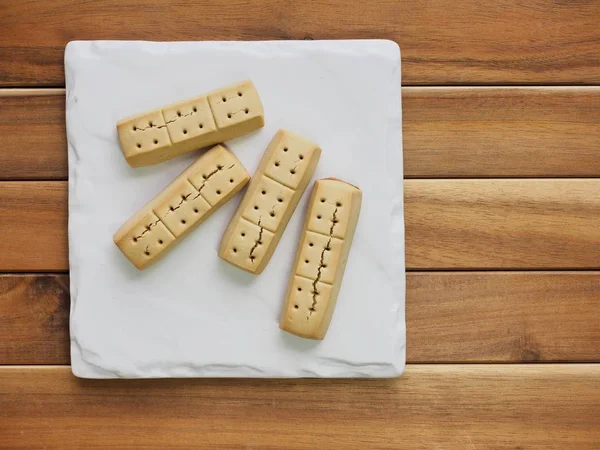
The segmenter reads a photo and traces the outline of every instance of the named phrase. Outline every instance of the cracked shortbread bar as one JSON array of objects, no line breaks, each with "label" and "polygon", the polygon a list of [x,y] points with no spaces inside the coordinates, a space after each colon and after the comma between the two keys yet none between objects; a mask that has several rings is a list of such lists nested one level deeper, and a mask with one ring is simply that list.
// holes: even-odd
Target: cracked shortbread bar
[{"label": "cracked shortbread bar", "polygon": [[362,201],[362,193],[360,189],[344,181],[330,178],[316,181],[312,190],[303,230],[297,251],[293,271],[288,286],[285,305],[280,318],[280,328],[288,332],[305,338],[321,340],[326,334],[335,308],[359,215]]},{"label": "cracked shortbread bar", "polygon": [[227,141],[247,134],[264,126],[264,116],[263,109],[258,93],[251,81],[245,81],[228,87],[220,89],[206,95],[183,101],[152,111],[139,114],[119,121],[117,127],[121,148],[128,163],[133,167],[145,166],[159,163],[191,151]]},{"label": "cracked shortbread bar", "polygon": [[285,130],[279,130],[271,141],[262,158],[258,168],[251,181],[248,190],[224,233],[219,249],[219,256],[230,263],[253,274],[260,274],[268,263],[298,203],[310,181],[320,158],[321,149],[308,139]]},{"label": "cracked shortbread bar", "polygon": [[235,155],[220,144],[209,150],[201,156],[158,195],[127,221],[114,235],[114,242],[124,254],[139,270],[154,262],[175,242],[181,239],[206,219],[244,187],[248,183],[250,176]]}]

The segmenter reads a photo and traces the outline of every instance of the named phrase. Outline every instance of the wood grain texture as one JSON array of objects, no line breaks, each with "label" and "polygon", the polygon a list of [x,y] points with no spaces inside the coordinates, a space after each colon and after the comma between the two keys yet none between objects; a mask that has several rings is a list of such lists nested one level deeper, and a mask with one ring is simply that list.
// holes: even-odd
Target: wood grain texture
[{"label": "wood grain texture", "polygon": [[600,87],[561,88],[557,87],[538,88],[403,88],[403,112],[405,176],[410,178],[509,177],[600,177]]},{"label": "wood grain texture", "polygon": [[[600,87],[538,88],[410,88],[403,88],[404,168],[406,178],[496,177],[600,177],[600,157],[597,150],[600,139]],[[66,137],[64,123],[64,92],[60,90],[30,90],[2,89],[0,93],[0,129],[5,143],[0,152],[0,180],[21,179],[67,179]]]},{"label": "wood grain texture", "polygon": [[156,0],[144,0],[129,4],[113,0],[89,2],[55,0],[31,3],[17,0],[5,0],[1,5],[0,50],[0,80],[4,86],[56,86],[64,84],[63,51],[67,42],[76,39],[191,40],[231,40],[381,38],[397,41],[403,50],[403,80],[405,84],[463,84],[600,83],[599,27],[600,3],[592,1],[537,0],[533,2],[510,0],[483,3],[476,0],[456,0],[450,8],[445,0],[373,0],[366,2],[290,2],[283,0],[239,0],[225,3],[217,0],[194,2],[167,3]]},{"label": "wood grain texture", "polygon": [[411,362],[469,362],[600,361],[600,309],[600,272],[407,272],[407,360]]},{"label": "wood grain texture", "polygon": [[[552,179],[496,180],[406,180],[405,185],[406,259],[408,269],[418,270],[439,269],[562,269],[595,269],[600,267],[600,229],[597,225],[600,212],[600,179]],[[64,271],[68,269],[67,243],[67,187],[65,182],[1,182],[0,187],[0,216],[11,218],[0,222],[0,232],[4,239],[0,260],[0,271]]]},{"label": "wood grain texture", "polygon": [[554,449],[559,448],[596,449],[600,438],[600,365],[493,366],[409,366],[404,376],[395,380],[194,380],[92,381],[74,379],[67,367],[0,367],[0,448],[20,449],[29,448],[220,448],[303,449],[310,448],[343,449],[353,448],[402,449],[458,448],[481,449]]},{"label": "wood grain texture", "polygon": [[[600,362],[600,321],[594,319],[600,316],[600,272],[457,272],[408,272],[407,277],[407,359],[408,363],[528,362],[532,361],[549,362],[567,361],[586,362]],[[69,364],[69,284],[67,274],[0,275],[0,364]]]},{"label": "wood grain texture", "polygon": [[557,179],[503,180],[408,180],[405,185],[406,261],[408,269],[557,269],[598,268],[600,264],[600,229],[597,225],[600,212],[600,179]]},{"label": "wood grain texture", "polygon": [[[97,382],[74,379],[66,367],[0,367],[0,448],[344,448],[597,449],[600,436],[600,365],[576,364],[434,366],[409,364],[405,376],[397,380],[176,380]],[[153,40],[387,38],[401,44],[404,85],[459,84],[600,84],[600,2],[552,0],[482,2],[474,0],[406,0],[334,3],[236,0],[169,3],[147,0],[126,4],[114,0],[25,2],[6,0],[0,4],[0,87],[63,86],[63,46],[72,39],[149,39]],[[406,178],[600,177],[600,87],[490,88],[403,88],[405,174]],[[599,361],[600,351],[600,272],[408,272],[407,277],[407,359],[413,362]],[[406,185],[407,263],[410,269],[599,268],[600,180],[549,180],[478,180],[408,181]],[[69,364],[69,292],[67,274],[0,274],[0,364]],[[0,271],[67,271],[66,182],[14,182],[0,184]],[[65,180],[67,176],[64,96],[60,90],[0,90],[0,180]]]},{"label": "wood grain texture", "polygon": [[2,240],[0,248],[0,271],[59,271],[68,269],[67,226],[67,184],[63,182],[1,182],[0,187],[0,233]]},{"label": "wood grain texture", "polygon": [[[2,146],[0,150],[0,179],[67,179],[67,149],[65,125],[65,103],[64,92],[57,95],[11,96],[12,90],[0,91],[0,136],[2,136]],[[36,90],[38,94],[44,94]]]},{"label": "wood grain texture", "polygon": [[0,275],[0,364],[69,364],[69,295],[68,276],[49,274],[45,275],[33,274],[31,275]]}]

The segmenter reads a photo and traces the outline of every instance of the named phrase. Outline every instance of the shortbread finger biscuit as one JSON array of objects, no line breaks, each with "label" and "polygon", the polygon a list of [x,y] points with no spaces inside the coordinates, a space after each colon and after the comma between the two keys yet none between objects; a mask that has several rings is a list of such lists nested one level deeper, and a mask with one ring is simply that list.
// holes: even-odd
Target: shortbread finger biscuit
[{"label": "shortbread finger biscuit", "polygon": [[133,167],[145,166],[159,163],[194,150],[230,140],[247,134],[264,126],[264,117],[263,108],[257,91],[251,81],[245,81],[212,92],[208,94],[183,101],[148,112],[143,113],[121,120],[116,124],[122,150],[127,162]]},{"label": "shortbread finger biscuit", "polygon": [[257,170],[242,201],[224,233],[219,250],[219,256],[234,265],[253,274],[260,274],[267,265],[317,166],[321,151],[319,147],[307,139],[285,130],[278,130],[265,152]]},{"label": "shortbread finger biscuit", "polygon": [[169,248],[206,219],[247,184],[250,178],[247,172],[235,155],[223,146],[219,145],[207,151],[159,194],[126,222],[114,235],[114,242],[128,259],[139,269],[143,269],[158,259]]},{"label": "shortbread finger biscuit", "polygon": [[280,328],[291,333],[305,338],[322,340],[327,332],[337,300],[360,212],[362,197],[361,189],[338,179],[323,179],[315,182],[312,192],[291,278],[288,285],[285,303],[280,320]]}]

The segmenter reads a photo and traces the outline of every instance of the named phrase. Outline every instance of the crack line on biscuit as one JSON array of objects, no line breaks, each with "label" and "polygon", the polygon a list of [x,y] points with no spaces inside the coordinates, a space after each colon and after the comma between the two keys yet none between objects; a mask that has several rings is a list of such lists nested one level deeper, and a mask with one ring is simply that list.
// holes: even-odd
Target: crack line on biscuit
[{"label": "crack line on biscuit", "polygon": [[145,131],[149,129],[154,128],[158,129],[166,127],[169,124],[173,123],[182,118],[188,117],[197,113],[192,111],[192,112],[178,116],[175,118],[171,120],[165,121],[165,125],[154,125],[153,123],[146,127],[140,127],[136,126],[134,131]]},{"label": "crack line on biscuit", "polygon": [[190,193],[186,195],[183,195],[179,203],[176,207],[170,207],[165,214],[165,217],[170,213],[175,211],[181,207],[182,205],[187,199],[189,197],[193,194],[191,193]]},{"label": "crack line on biscuit", "polygon": [[312,313],[316,311],[317,297],[319,293],[317,289],[317,283],[319,282],[322,275],[322,270],[325,266],[324,260],[326,251],[330,250],[330,246],[333,238],[333,234],[334,228],[338,221],[336,214],[337,214],[338,208],[336,207],[333,213],[332,220],[331,219],[332,224],[330,228],[328,241],[321,253],[319,265],[317,269],[317,275],[315,279],[312,284],[312,304],[309,310],[309,314],[306,321],[309,321]]},{"label": "crack line on biscuit", "polygon": [[[216,102],[214,103],[217,104],[224,103],[230,100],[234,99],[241,96],[237,95],[236,96],[226,97],[228,96],[223,97],[219,97],[222,99]],[[225,100],[223,100],[224,97]]]},{"label": "crack line on biscuit", "polygon": [[211,177],[217,173],[222,170],[228,170],[232,169],[235,165],[236,164],[233,164],[228,167],[224,169],[221,165],[217,166],[217,168],[208,174],[204,179],[204,180],[197,190],[197,194],[196,195],[192,200],[196,200],[201,194],[202,189],[205,187],[206,183]]},{"label": "crack line on biscuit", "polygon": [[232,115],[231,116],[235,115],[240,112],[244,111],[245,112],[247,108],[242,108],[234,112],[228,114]]},{"label": "crack line on biscuit", "polygon": [[261,218],[259,218],[258,223],[259,228],[260,228],[258,237],[254,244],[249,253],[249,257],[251,261],[252,265],[256,257],[252,255],[258,246],[258,245],[262,244],[262,237],[264,229],[261,225]]},{"label": "crack line on biscuit", "polygon": [[151,231],[151,229],[160,223],[160,219],[159,219],[154,222],[147,225],[146,226],[145,230],[139,235],[134,237],[133,239],[136,240],[141,239],[147,232]]}]

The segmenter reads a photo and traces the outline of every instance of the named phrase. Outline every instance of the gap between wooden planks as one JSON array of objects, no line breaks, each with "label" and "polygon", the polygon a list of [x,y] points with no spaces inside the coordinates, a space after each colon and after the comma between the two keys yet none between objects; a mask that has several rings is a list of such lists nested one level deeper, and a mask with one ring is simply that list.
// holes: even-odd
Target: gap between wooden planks
[{"label": "gap between wooden planks", "polygon": [[[408,272],[407,277],[406,319],[407,323],[407,362],[412,363],[462,363],[485,362],[500,363],[523,362],[600,362],[600,321],[593,319],[600,316],[600,272]],[[69,281],[67,274],[40,274],[8,275],[0,275],[0,364],[69,364]]]},{"label": "gap between wooden planks", "polygon": [[393,380],[276,380],[228,379],[132,380],[108,381],[78,380],[72,376],[68,367],[0,367],[0,448],[165,448],[169,446],[187,446],[191,448],[313,448],[342,449],[355,448],[402,449],[459,448],[557,448],[596,449],[600,438],[600,365],[482,365],[408,366],[403,377]]},{"label": "gap between wooden planks", "polygon": [[[597,154],[600,140],[600,87],[522,87],[498,88],[442,87],[418,88],[404,87],[403,92],[403,115],[405,178],[547,177],[600,177],[600,159]],[[23,179],[67,179],[67,149],[64,119],[64,89],[0,89],[0,133],[3,137],[3,146],[0,152],[0,180]]]},{"label": "gap between wooden planks", "polygon": [[450,4],[444,0],[381,0],[333,2],[291,2],[284,0],[239,0],[235,2],[208,0],[201,2],[166,3],[161,0],[141,0],[130,4],[115,0],[84,2],[76,0],[49,0],[32,4],[18,0],[4,0],[2,4],[3,25],[0,29],[0,79],[3,86],[61,86],[64,82],[63,59],[65,44],[74,39],[189,40],[245,40],[383,38],[397,41],[402,48],[403,84],[561,84],[600,83],[599,27],[600,3],[593,1],[571,1],[539,0],[532,2],[509,0],[482,3],[478,0],[455,0]]},{"label": "gap between wooden planks", "polygon": [[[451,269],[456,270],[481,269],[600,269],[600,229],[597,225],[600,211],[600,179],[515,179],[507,180],[490,179],[486,180],[405,180],[406,265],[409,270]],[[0,255],[0,271],[66,271],[68,267],[67,240],[67,182],[0,182],[0,234],[3,240]],[[128,217],[114,217],[115,229]],[[140,199],[141,207],[147,199]]]}]

